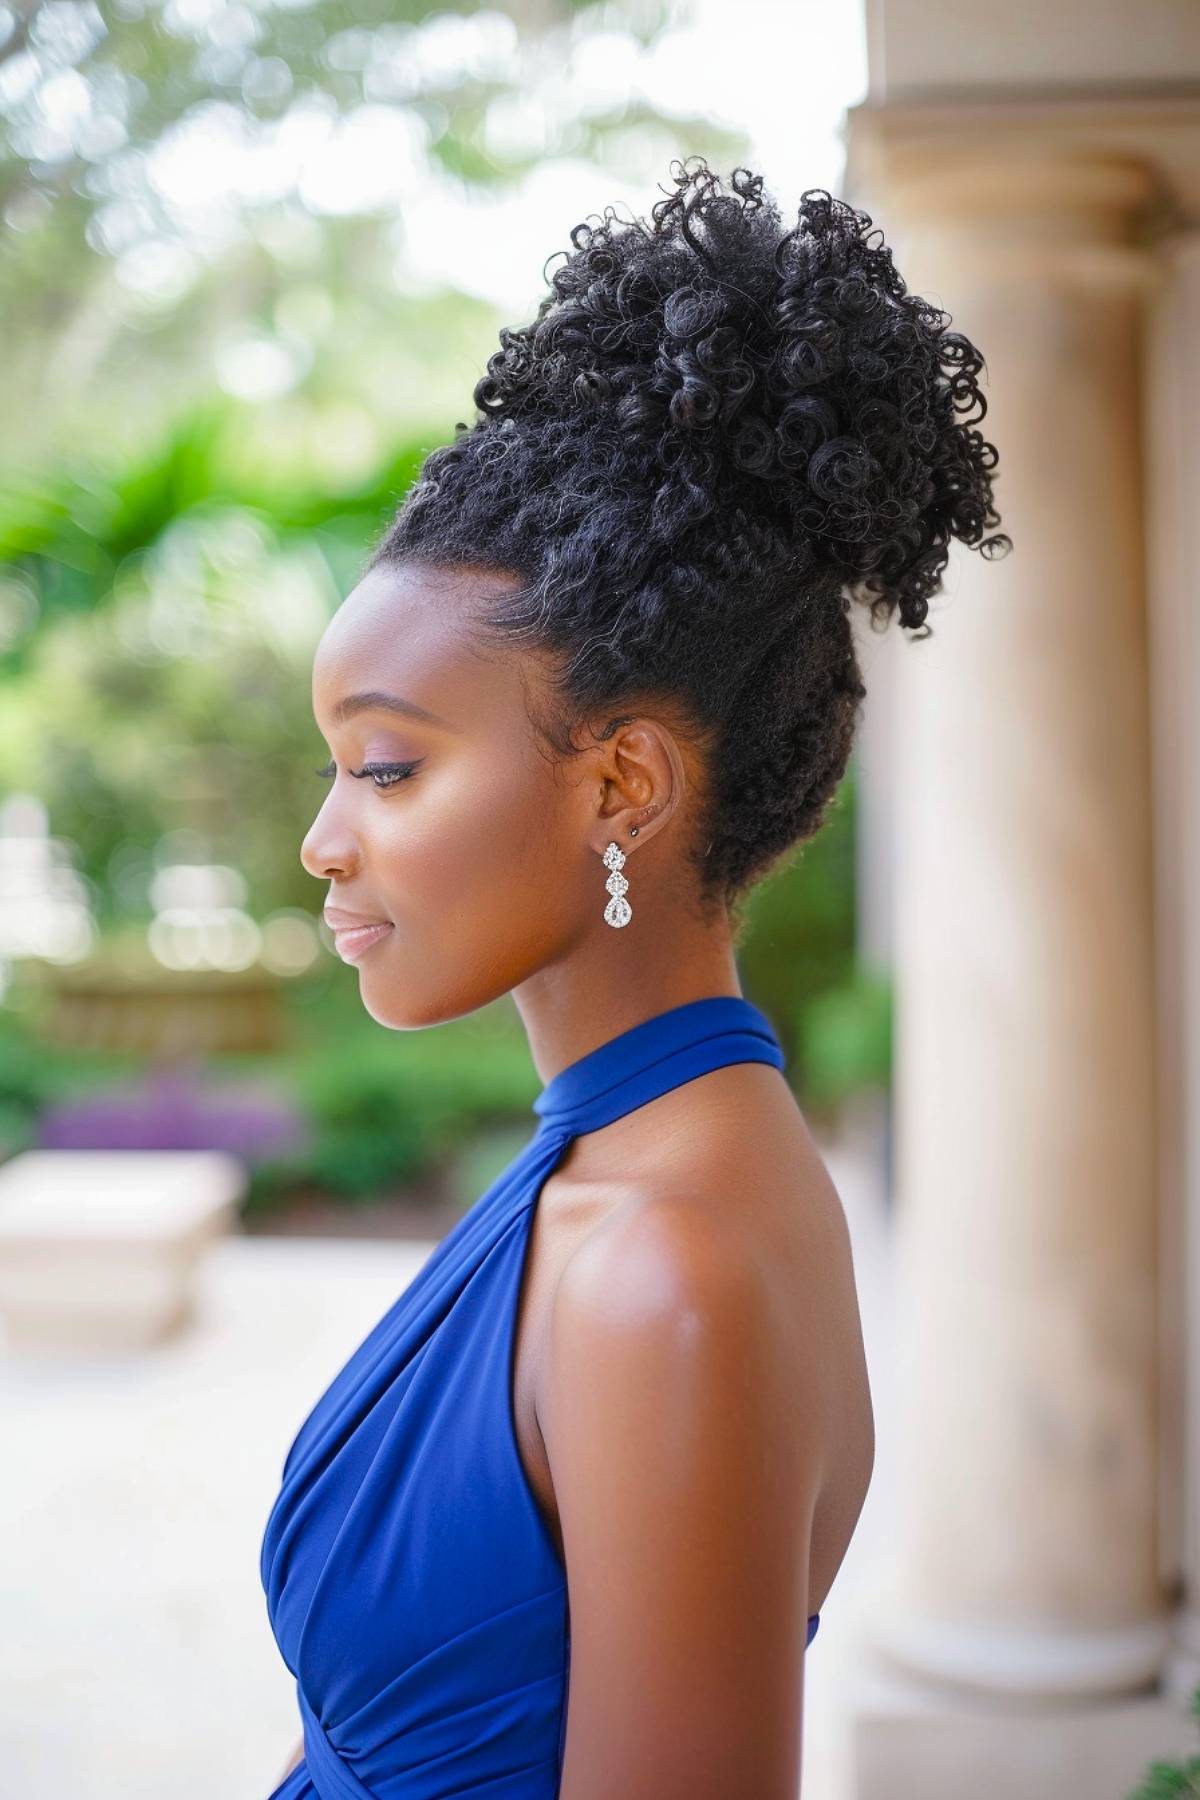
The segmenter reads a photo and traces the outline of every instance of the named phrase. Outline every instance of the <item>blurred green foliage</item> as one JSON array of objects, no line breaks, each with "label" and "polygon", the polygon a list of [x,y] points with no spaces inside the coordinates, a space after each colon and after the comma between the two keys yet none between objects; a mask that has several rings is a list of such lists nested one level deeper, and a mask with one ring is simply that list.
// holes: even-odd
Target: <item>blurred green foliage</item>
[{"label": "blurred green foliage", "polygon": [[[269,1208],[296,1186],[315,1187],[352,1204],[370,1203],[383,1192],[447,1167],[465,1143],[496,1122],[510,1122],[528,1113],[528,1134],[538,1122],[529,1110],[539,1087],[516,1009],[507,998],[471,1017],[427,1031],[396,1034],[377,1026],[361,1011],[355,977],[352,984],[313,982],[299,996],[308,1020],[297,1028],[294,1048],[270,1062],[271,1074],[300,1105],[312,1131],[311,1148],[295,1157],[268,1160],[252,1171],[247,1211]],[[214,1068],[255,1070],[254,1059],[214,1059]]]},{"label": "blurred green foliage", "polygon": [[309,677],[312,653],[326,622],[354,580],[368,540],[385,522],[419,465],[421,446],[406,444],[355,489],[332,492],[318,485],[273,493],[237,467],[240,407],[225,401],[179,423],[169,439],[128,466],[59,468],[47,482],[0,483],[0,609],[23,607],[30,628],[11,633],[1,662],[0,759],[4,787],[35,793],[45,802],[57,832],[79,845],[101,924],[148,915],[145,853],[168,831],[193,830],[247,878],[251,912],[312,901],[312,880],[299,865],[297,824],[319,804],[314,771],[327,755],[311,716]]}]

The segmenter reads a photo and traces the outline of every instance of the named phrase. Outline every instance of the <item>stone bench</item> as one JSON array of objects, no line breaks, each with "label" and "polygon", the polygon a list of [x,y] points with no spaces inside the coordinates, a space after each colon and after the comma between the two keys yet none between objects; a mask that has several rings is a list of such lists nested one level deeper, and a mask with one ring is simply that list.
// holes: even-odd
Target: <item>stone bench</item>
[{"label": "stone bench", "polygon": [[247,1178],[241,1160],[222,1151],[67,1151],[34,1149],[19,1154],[0,1167],[0,1349],[65,1351],[126,1350],[146,1346],[177,1330],[193,1313],[195,1268],[207,1243],[233,1228]]}]

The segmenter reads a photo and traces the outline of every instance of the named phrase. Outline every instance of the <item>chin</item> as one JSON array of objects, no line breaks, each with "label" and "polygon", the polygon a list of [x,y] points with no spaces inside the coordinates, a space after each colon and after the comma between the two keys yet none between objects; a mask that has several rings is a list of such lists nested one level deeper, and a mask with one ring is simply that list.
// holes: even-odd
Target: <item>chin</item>
[{"label": "chin", "polygon": [[387,984],[364,977],[360,981],[360,998],[367,1013],[376,1023],[387,1029],[399,1031],[416,1030],[442,1023],[459,1015],[462,1009],[448,1010],[436,1004],[421,1005],[419,996],[407,991],[389,991]]},{"label": "chin", "polygon": [[[419,1030],[456,1021],[474,1014],[512,991],[525,976],[519,969],[510,981],[483,987],[464,970],[461,984],[454,982],[455,969],[434,985],[419,985],[419,980],[398,982],[394,974],[389,982],[380,971],[368,974],[364,969],[360,974],[360,999],[369,1016],[384,1028],[400,1031]],[[437,973],[426,964],[425,974]]]},{"label": "chin", "polygon": [[438,1022],[413,1016],[411,1009],[398,1002],[390,1003],[387,994],[378,994],[373,997],[367,992],[365,982],[360,995],[364,1008],[370,1017],[382,1027],[393,1030],[403,1030],[416,1029],[427,1023]]}]

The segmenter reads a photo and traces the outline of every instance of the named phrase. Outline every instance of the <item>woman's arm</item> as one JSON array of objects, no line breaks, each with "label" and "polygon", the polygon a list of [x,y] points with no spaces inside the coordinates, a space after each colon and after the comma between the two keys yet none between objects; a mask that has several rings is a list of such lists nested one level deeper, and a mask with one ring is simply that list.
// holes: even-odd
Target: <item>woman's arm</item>
[{"label": "woman's arm", "polygon": [[703,1209],[658,1201],[588,1239],[566,1267],[553,1298],[539,1409],[564,1538],[571,1610],[571,1661],[561,1800],[740,1800],[795,1800],[800,1782],[803,1667],[807,1631],[810,1531],[823,1471],[828,1416],[819,1328],[790,1305],[733,1228]]}]

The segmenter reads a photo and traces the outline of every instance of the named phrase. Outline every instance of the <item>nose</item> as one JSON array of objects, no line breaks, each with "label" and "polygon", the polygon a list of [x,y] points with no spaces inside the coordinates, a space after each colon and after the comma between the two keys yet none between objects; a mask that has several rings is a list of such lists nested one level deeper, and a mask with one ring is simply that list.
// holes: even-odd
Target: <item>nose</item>
[{"label": "nose", "polygon": [[357,866],[358,852],[345,826],[337,823],[335,818],[326,816],[332,811],[327,803],[322,809],[303,840],[300,851],[300,860],[306,871],[320,881],[337,877],[344,878],[352,873]]}]

